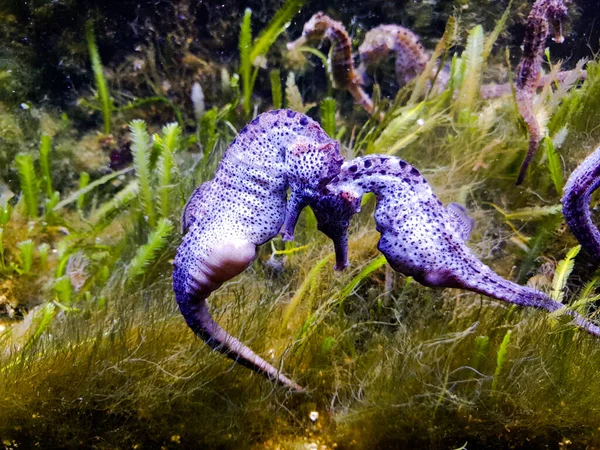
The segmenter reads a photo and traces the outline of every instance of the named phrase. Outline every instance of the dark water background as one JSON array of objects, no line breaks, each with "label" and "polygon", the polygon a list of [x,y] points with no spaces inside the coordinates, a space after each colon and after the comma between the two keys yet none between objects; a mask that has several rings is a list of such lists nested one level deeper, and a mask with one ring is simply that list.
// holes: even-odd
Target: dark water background
[{"label": "dark water background", "polygon": [[[0,9],[16,17],[16,23],[0,24],[4,46],[26,55],[34,72],[27,99],[35,102],[48,101],[60,105],[67,105],[75,101],[92,82],[83,32],[85,22],[91,18],[95,20],[97,40],[105,66],[117,66],[141,44],[154,45],[168,59],[169,53],[184,45],[183,38],[189,39],[189,51],[205,60],[236,67],[239,24],[245,7],[253,9],[253,26],[255,34],[268,22],[283,2],[279,0],[236,2],[195,1],[71,0],[58,2],[45,0],[28,1],[16,0],[1,0]],[[397,23],[411,28],[419,35],[427,48],[432,49],[442,33],[449,14],[458,14],[463,38],[466,30],[479,23],[489,32],[508,4],[508,0],[440,1],[427,2],[374,0],[362,2],[330,2],[314,0],[306,3],[288,30],[288,37],[298,37],[305,20],[321,9],[344,23],[358,47],[365,30],[383,23]],[[596,0],[578,0],[571,6],[565,44],[548,43],[553,56],[566,60],[565,67],[572,67],[579,58],[592,58],[599,48],[600,28],[597,23],[600,16],[600,8]],[[508,27],[499,40],[497,47],[510,46],[514,65],[518,60],[526,17],[532,2],[516,0]],[[276,66],[279,61],[276,48],[271,53],[270,65]]]}]

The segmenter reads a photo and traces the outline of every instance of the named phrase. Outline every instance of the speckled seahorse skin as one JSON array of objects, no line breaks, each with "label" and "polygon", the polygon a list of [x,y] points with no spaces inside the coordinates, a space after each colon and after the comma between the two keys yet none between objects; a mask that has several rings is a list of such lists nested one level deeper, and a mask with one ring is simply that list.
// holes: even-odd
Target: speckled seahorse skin
[{"label": "speckled seahorse skin", "polygon": [[528,17],[523,44],[523,50],[516,83],[516,96],[519,112],[527,125],[529,133],[529,143],[527,153],[517,178],[517,185],[522,183],[526,175],[529,166],[539,146],[542,136],[540,127],[533,110],[533,100],[538,84],[542,69],[541,65],[546,41],[550,31],[550,24],[555,30],[555,42],[563,42],[562,29],[562,21],[567,18],[568,11],[563,0],[537,0],[534,4]]},{"label": "speckled seahorse skin", "polygon": [[301,37],[287,45],[288,50],[295,50],[311,41],[330,40],[332,44],[329,59],[329,68],[333,86],[341,90],[348,90],[358,104],[366,110],[369,114],[373,114],[373,104],[370,98],[360,86],[362,79],[355,69],[352,54],[352,43],[342,23],[334,20],[322,12],[318,12],[305,24]]},{"label": "speckled seahorse skin", "polygon": [[[179,248],[174,262],[173,285],[179,307],[189,327],[210,346],[247,367],[295,390],[301,390],[300,386],[286,377],[242,343],[225,332],[210,316],[206,298],[223,283],[245,270],[255,258],[256,248],[277,235],[285,221],[288,227],[285,231],[291,238],[300,209],[320,198],[319,192],[338,173],[343,159],[339,153],[339,145],[326,134],[316,122],[306,116],[290,110],[279,110],[261,114],[239,133],[226,152],[213,178],[196,189],[185,208],[182,217],[182,231],[186,233]],[[288,187],[291,191],[289,203],[285,205]]]},{"label": "speckled seahorse skin", "polygon": [[[476,292],[517,305],[544,309],[548,311],[554,311],[564,306],[539,291],[513,283],[501,277],[477,258],[465,244],[472,226],[472,221],[461,206],[450,203],[446,208],[434,194],[430,186],[415,168],[397,157],[371,155],[343,163],[340,174],[327,186],[331,196],[358,199],[366,192],[374,192],[377,199],[375,214],[376,229],[381,235],[378,247],[394,270],[413,277],[425,286],[461,288]],[[576,324],[594,335],[600,335],[600,328],[573,312],[569,312]],[[346,209],[346,216],[356,212],[356,200],[351,202],[340,202],[341,207]]]},{"label": "speckled seahorse skin", "polygon": [[[361,62],[358,71],[365,74],[368,67],[378,64],[392,54],[396,57],[396,76],[400,84],[405,84],[422,73],[431,56],[421,44],[417,35],[407,28],[397,25],[390,24],[377,26],[366,33],[365,38],[358,50]],[[448,74],[439,74],[447,82]],[[437,82],[445,85],[445,81],[441,80]]]},{"label": "speckled seahorse skin", "polygon": [[590,208],[591,197],[594,191],[600,187],[600,147],[599,147],[582,162],[570,176],[564,188],[564,193],[562,198],[563,214],[570,229],[580,243],[595,260],[600,262],[600,233],[592,220]]}]

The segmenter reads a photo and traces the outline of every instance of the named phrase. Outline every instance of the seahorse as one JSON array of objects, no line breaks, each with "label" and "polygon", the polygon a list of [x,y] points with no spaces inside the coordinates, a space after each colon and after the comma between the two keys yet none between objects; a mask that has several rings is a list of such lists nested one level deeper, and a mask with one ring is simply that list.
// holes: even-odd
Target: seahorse
[{"label": "seahorse", "polygon": [[541,65],[546,41],[550,32],[550,24],[553,28],[555,35],[554,40],[561,44],[564,40],[562,33],[562,22],[567,17],[568,11],[563,0],[536,0],[528,16],[523,45],[523,50],[516,82],[516,98],[519,111],[527,126],[529,133],[529,143],[527,152],[518,175],[516,185],[521,184],[526,176],[527,170],[539,146],[542,136],[542,132],[533,110],[533,100],[541,74],[542,69]]},{"label": "seahorse", "polygon": [[[378,247],[394,270],[412,277],[424,286],[460,288],[472,291],[516,305],[539,308],[551,312],[561,309],[563,305],[541,292],[506,280],[480,261],[465,244],[474,224],[462,206],[452,203],[445,207],[433,192],[431,187],[417,169],[399,158],[390,156],[370,155],[345,162],[340,172],[327,186],[330,196],[337,199],[345,220],[358,211],[362,194],[373,191],[377,200],[375,215],[376,229],[381,235]],[[592,334],[600,336],[600,328],[574,312],[566,311],[576,324]],[[321,217],[324,224],[339,220],[335,217]]]},{"label": "seahorse", "polygon": [[[195,190],[183,211],[182,226],[183,238],[174,261],[173,284],[177,303],[189,327],[210,346],[247,367],[296,391],[302,391],[301,387],[220,327],[211,317],[207,303],[208,296],[225,282],[244,271],[255,259],[257,247],[276,236],[285,223],[282,233],[286,239],[291,239],[298,216],[303,207],[323,198],[319,193],[338,172],[343,160],[339,152],[339,144],[328,136],[316,122],[304,115],[290,110],[277,110],[259,115],[244,128],[229,146],[212,180],[203,183]],[[347,266],[347,251],[337,258],[338,266]],[[345,230],[330,228],[326,230],[331,237],[340,231],[345,238]],[[345,242],[341,236],[341,242],[334,242],[335,248],[344,251]],[[292,192],[286,205],[288,187]],[[317,208],[317,221],[321,211]]]},{"label": "seahorse", "polygon": [[594,191],[600,187],[600,147],[599,147],[581,163],[571,175],[565,185],[562,199],[563,213],[567,224],[572,232],[580,243],[596,261],[600,261],[600,232],[592,221],[590,207],[591,197]]},{"label": "seahorse", "polygon": [[373,102],[365,91],[361,88],[362,78],[357,72],[354,65],[352,54],[352,43],[342,23],[334,20],[322,12],[318,12],[312,16],[304,26],[302,36],[294,41],[287,44],[287,48],[291,51],[305,45],[310,41],[331,40],[332,46],[329,55],[329,69],[332,82],[334,88],[348,91],[359,105],[365,109],[370,115],[374,114]]},{"label": "seahorse", "polygon": [[[380,25],[367,32],[364,40],[358,49],[361,63],[357,69],[365,84],[368,77],[367,73],[368,69],[379,64],[393,54],[396,59],[396,74],[399,85],[406,84],[423,72],[431,56],[429,52],[422,46],[417,35],[409,29],[398,25]],[[536,81],[535,90],[539,89],[554,81],[562,83],[569,79],[585,79],[587,74],[585,70],[577,69],[570,71],[563,71],[541,77]],[[496,98],[511,94],[513,88],[509,82],[502,84],[483,84],[480,89],[480,96],[484,99]],[[446,86],[450,78],[450,73],[448,67],[444,67],[440,69],[435,82],[435,92],[441,92]],[[438,70],[437,69],[431,75],[432,79]]]},{"label": "seahorse", "polygon": [[[398,25],[390,24],[378,26],[368,31],[363,42],[358,49],[361,62],[358,71],[365,81],[367,77],[367,69],[379,63],[393,54],[396,59],[395,67],[397,79],[400,84],[406,84],[423,72],[431,56],[420,42],[418,35],[409,29]],[[444,68],[439,72],[436,82],[436,88],[441,91],[449,81],[449,70]],[[435,75],[436,70],[430,75]]]}]

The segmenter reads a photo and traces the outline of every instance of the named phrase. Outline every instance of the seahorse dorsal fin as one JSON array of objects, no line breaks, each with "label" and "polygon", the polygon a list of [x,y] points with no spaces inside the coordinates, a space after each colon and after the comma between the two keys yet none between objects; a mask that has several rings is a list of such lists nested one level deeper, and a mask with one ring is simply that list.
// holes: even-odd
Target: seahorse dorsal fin
[{"label": "seahorse dorsal fin", "polygon": [[186,204],[182,212],[180,224],[181,224],[181,234],[185,234],[189,229],[194,222],[193,213],[193,207],[192,202],[193,198],[190,199]]},{"label": "seahorse dorsal fin", "polygon": [[198,210],[201,205],[202,201],[202,194],[209,186],[210,181],[207,181],[198,186],[189,199],[184,208],[182,212],[181,221],[181,233],[185,234],[197,219]]},{"label": "seahorse dorsal fin", "polygon": [[474,220],[469,216],[465,207],[457,203],[452,202],[447,205],[447,210],[452,220],[452,225],[459,236],[466,242],[469,237],[474,225]]}]

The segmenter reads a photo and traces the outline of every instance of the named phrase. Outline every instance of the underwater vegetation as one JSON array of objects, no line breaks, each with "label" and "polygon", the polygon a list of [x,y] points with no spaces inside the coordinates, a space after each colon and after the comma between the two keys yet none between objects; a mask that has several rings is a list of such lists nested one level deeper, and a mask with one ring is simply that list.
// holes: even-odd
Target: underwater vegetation
[{"label": "underwater vegetation", "polygon": [[[16,25],[29,16],[30,24],[1,29],[11,40],[0,68],[14,71],[0,80],[0,156],[2,162],[0,193],[0,438],[5,448],[520,448],[592,448],[599,447],[600,341],[574,325],[574,314],[597,324],[600,276],[595,251],[568,228],[572,217],[595,220],[594,174],[578,167],[600,143],[600,65],[589,50],[586,61],[562,60],[581,38],[576,5],[571,4],[561,47],[545,41],[535,88],[528,91],[541,136],[522,186],[514,186],[530,143],[530,131],[516,101],[522,36],[510,37],[516,23],[523,31],[534,2],[452,2],[398,6],[394,14],[357,15],[347,8],[290,0],[278,3],[237,5],[228,11],[216,8],[206,28],[198,27],[201,7],[191,2],[169,2],[161,13],[149,5],[132,8],[121,22],[110,16],[132,5],[101,8],[94,1],[86,14],[76,2],[9,2],[11,13],[0,18]],[[271,382],[215,352],[190,330],[178,308],[171,279],[179,245],[187,242],[178,229],[196,230],[207,189],[221,200],[218,228],[202,245],[218,243],[218,229],[237,228],[226,201],[244,203],[238,192],[251,189],[249,182],[227,183],[226,171],[236,171],[251,138],[262,139],[248,122],[273,120],[267,111],[283,108],[277,115],[312,125],[336,162],[325,178],[350,176],[351,159],[361,163],[361,177],[382,181],[363,164],[379,157],[381,165],[414,167],[426,179],[432,195],[448,206],[443,214],[463,238],[469,235],[470,254],[517,290],[514,299],[522,302],[532,292],[558,308],[552,313],[493,300],[503,291],[423,287],[421,275],[402,268],[389,245],[379,254],[377,223],[385,236],[400,229],[383,221],[381,193],[347,196],[357,185],[337,183],[350,203],[313,195],[317,186],[304,186],[287,171],[272,199],[280,211],[287,201],[291,215],[276,214],[267,234],[242,236],[251,252],[239,254],[239,276],[208,280],[202,304],[213,320],[268,365],[305,389],[301,394]],[[398,58],[368,69],[371,84],[359,87],[372,101],[374,115],[368,114],[335,80],[327,68],[350,66],[326,53],[341,48],[351,56],[374,28],[384,25],[403,26],[415,33],[428,57],[424,68],[397,82]],[[293,52],[286,47],[302,34],[303,24],[320,11],[346,28],[349,43],[327,38]],[[38,61],[43,26],[63,15],[77,18],[61,29],[48,28],[49,60],[71,48],[63,66]],[[69,73],[72,92],[39,77]],[[505,85],[500,96],[486,96],[483,85]],[[237,159],[221,162],[231,144]],[[578,205],[569,212],[568,193],[573,193]],[[417,224],[401,231],[408,234],[426,229]],[[585,182],[572,190],[570,175]],[[256,154],[259,163],[269,164],[263,153]],[[291,131],[273,124],[272,133]],[[164,29],[155,24],[163,13]]]}]

